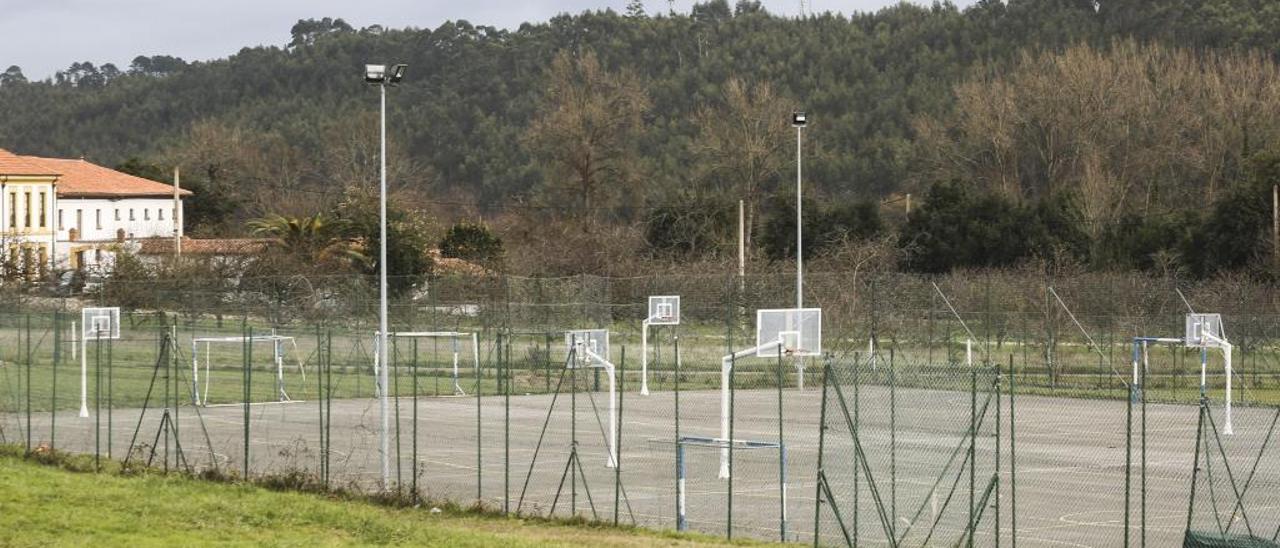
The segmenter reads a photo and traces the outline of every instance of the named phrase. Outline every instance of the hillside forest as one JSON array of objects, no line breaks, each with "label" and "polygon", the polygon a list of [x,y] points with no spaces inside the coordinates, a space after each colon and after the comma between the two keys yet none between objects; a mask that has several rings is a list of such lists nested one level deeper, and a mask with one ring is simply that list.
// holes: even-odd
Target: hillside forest
[{"label": "hillside forest", "polygon": [[187,204],[188,234],[199,236],[269,235],[320,263],[360,252],[376,236],[373,204],[378,181],[378,91],[360,78],[366,62],[407,63],[407,78],[388,90],[389,174],[395,240],[410,247],[393,265],[393,274],[429,269],[427,247],[521,275],[632,274],[683,269],[724,269],[736,259],[740,200],[751,270],[774,269],[794,258],[797,137],[790,113],[808,113],[802,139],[805,256],[818,268],[930,272],[1007,267],[1123,271],[1205,278],[1233,272],[1270,279],[1277,271],[1272,238],[1272,192],[1280,177],[1280,4],[1270,0],[982,0],[970,6],[900,4],[871,13],[776,16],[751,0],[712,0],[679,13],[635,0],[623,12],[591,11],[505,29],[454,20],[432,29],[353,27],[340,18],[302,19],[274,46],[245,48],[228,58],[191,62],[172,56],[139,56],[127,67],[81,61],[45,80],[28,79],[16,65],[0,73],[0,147],[20,154],[78,157],[168,182],[179,166],[183,184],[197,193]]}]

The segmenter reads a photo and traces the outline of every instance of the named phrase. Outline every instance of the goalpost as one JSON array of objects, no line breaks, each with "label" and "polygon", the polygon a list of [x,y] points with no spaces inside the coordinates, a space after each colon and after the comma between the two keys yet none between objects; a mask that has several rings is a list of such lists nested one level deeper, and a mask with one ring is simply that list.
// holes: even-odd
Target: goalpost
[{"label": "goalpost", "polygon": [[607,458],[606,466],[610,468],[616,467],[617,443],[617,408],[615,366],[609,359],[609,332],[605,329],[593,329],[589,330],[571,330],[566,332],[566,344],[574,358],[567,366],[572,369],[583,368],[601,368],[605,370],[609,389],[608,411]]},{"label": "goalpost", "polygon": [[[453,390],[455,396],[463,396],[467,395],[461,386],[460,381],[459,366],[461,358],[461,348],[464,340],[470,340],[474,366],[478,371],[480,366],[478,340],[478,334],[473,332],[439,331],[441,332],[392,332],[388,335],[393,338],[450,339],[452,344],[452,370]],[[377,380],[380,368],[378,346],[379,338],[375,332],[374,343],[374,375]],[[375,388],[379,384],[375,382]]]},{"label": "goalpost", "polygon": [[79,414],[80,418],[89,418],[89,413],[87,403],[88,384],[87,365],[88,343],[91,339],[97,343],[103,340],[114,340],[120,338],[120,307],[92,307],[82,309],[80,352],[81,372],[81,406]]},{"label": "goalpost", "polygon": [[[291,345],[303,383],[306,379],[304,366],[300,358],[295,338],[290,336],[283,336],[273,333],[268,335],[217,337],[198,337],[192,339],[192,363],[191,394],[193,404],[208,406],[209,390],[211,382],[211,373],[214,356],[211,350],[214,345],[226,343],[242,345],[260,343],[270,343],[272,347],[272,362],[275,367],[275,379],[278,402],[292,402],[286,390],[284,378],[285,361],[284,357],[286,345]],[[204,379],[203,393],[200,386],[201,344],[204,351]]]},{"label": "goalpost", "polygon": [[821,356],[821,308],[801,308],[797,309],[757,309],[756,346],[723,356],[721,371],[721,436],[715,440],[725,445],[721,448],[719,479],[729,479],[729,445],[745,441],[730,439],[730,374],[736,360],[753,356],[764,358],[777,357],[779,353],[794,357]]},{"label": "goalpost", "polygon": [[680,296],[649,296],[648,301],[648,311],[646,319],[642,323],[642,363],[641,386],[640,394],[646,396],[650,393],[647,384],[648,340],[649,326],[680,325]]}]

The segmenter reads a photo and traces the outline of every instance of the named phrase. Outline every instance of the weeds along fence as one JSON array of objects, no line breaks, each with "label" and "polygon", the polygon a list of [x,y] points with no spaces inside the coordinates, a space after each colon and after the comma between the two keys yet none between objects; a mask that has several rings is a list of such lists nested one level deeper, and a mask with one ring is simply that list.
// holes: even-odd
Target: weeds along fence
[{"label": "weeds along fence", "polygon": [[[436,279],[392,301],[389,357],[391,475],[383,482],[375,363],[376,295],[366,280],[318,276],[107,284],[90,300],[14,297],[0,304],[0,440],[35,451],[48,447],[160,467],[394,493],[435,504],[479,505],[521,515],[569,516],[738,537],[852,545],[1032,545],[1061,542],[1093,546],[1252,538],[1274,543],[1280,531],[1280,457],[1275,451],[1280,382],[1275,288],[1232,278],[1194,285],[1135,276],[1089,275],[1050,279],[1001,274],[928,277],[857,273],[817,273],[806,276],[805,305],[823,308],[824,357],[780,356],[734,359],[722,387],[722,357],[755,345],[755,309],[794,307],[794,279],[791,275],[528,278],[498,276]],[[1133,337],[1180,337],[1187,311],[1221,312],[1234,353],[1234,433],[1225,435],[1223,358],[1210,354],[1202,394],[1200,350],[1169,343],[1149,345],[1139,368],[1134,366]],[[566,330],[608,328],[612,369],[571,359]],[[639,346],[647,295],[682,295],[681,325],[651,328],[648,349]],[[83,306],[122,306],[120,338],[84,338],[79,321]],[[645,351],[650,395],[638,394]]]}]

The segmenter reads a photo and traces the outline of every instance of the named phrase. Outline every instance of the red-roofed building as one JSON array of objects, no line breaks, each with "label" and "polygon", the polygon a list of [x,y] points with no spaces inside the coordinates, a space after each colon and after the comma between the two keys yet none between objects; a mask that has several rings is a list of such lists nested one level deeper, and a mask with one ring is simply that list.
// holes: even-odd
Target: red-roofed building
[{"label": "red-roofed building", "polygon": [[[53,249],[53,255],[39,262],[59,268],[109,268],[119,244],[160,237],[171,237],[181,233],[182,199],[192,194],[182,189],[175,193],[175,186],[127,174],[80,159],[64,159],[23,156],[0,150],[0,185],[7,177],[13,181],[27,181],[34,176],[46,177],[45,195],[31,183],[13,183],[14,189],[5,191],[16,196],[18,207],[1,211],[18,215],[16,229],[20,232],[47,238]],[[38,220],[26,221],[26,210],[37,211],[36,205],[43,205]]]}]

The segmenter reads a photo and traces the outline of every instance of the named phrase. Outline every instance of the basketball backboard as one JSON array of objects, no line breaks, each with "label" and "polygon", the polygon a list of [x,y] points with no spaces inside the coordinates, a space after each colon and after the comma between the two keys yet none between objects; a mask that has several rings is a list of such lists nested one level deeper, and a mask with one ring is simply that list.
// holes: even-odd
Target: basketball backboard
[{"label": "basketball backboard", "polygon": [[757,311],[757,357],[777,357],[778,348],[770,343],[781,341],[783,353],[793,356],[820,356],[822,351],[821,322],[821,309],[815,308],[803,309],[761,309]]},{"label": "basketball backboard", "polygon": [[588,330],[573,330],[566,332],[565,338],[566,350],[572,349],[575,343],[580,346],[576,357],[577,361],[585,363],[588,359],[585,349],[596,355],[607,360],[609,356],[609,332],[605,329],[592,329]]},{"label": "basketball backboard", "polygon": [[678,325],[680,322],[680,296],[650,296],[648,299],[648,323],[651,325]]},{"label": "basketball backboard", "polygon": [[1185,345],[1189,347],[1220,347],[1226,339],[1220,313],[1190,313],[1185,316]]},{"label": "basketball backboard", "polygon": [[83,340],[106,339],[120,339],[120,309],[116,307],[101,307],[97,308],[82,308],[82,332]]}]

